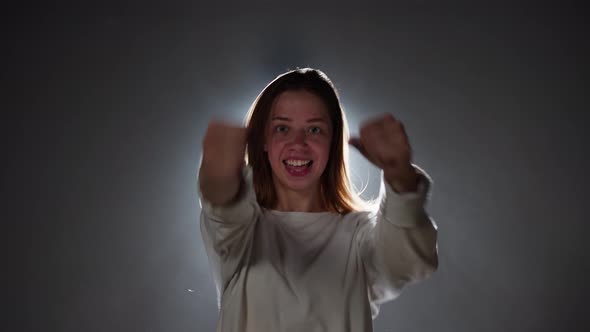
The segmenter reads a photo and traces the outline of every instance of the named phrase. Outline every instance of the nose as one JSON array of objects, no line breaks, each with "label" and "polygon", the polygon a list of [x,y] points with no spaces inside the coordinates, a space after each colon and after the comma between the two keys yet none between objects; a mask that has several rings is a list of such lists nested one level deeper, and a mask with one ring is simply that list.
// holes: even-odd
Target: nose
[{"label": "nose", "polygon": [[302,130],[298,130],[293,133],[293,137],[294,135],[292,142],[294,144],[302,145],[306,145],[306,140],[307,136],[305,131],[303,128]]}]

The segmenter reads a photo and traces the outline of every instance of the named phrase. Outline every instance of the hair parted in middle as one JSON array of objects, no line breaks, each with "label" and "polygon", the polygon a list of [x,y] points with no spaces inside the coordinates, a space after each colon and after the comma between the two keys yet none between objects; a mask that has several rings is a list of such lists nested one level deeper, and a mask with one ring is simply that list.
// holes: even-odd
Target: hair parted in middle
[{"label": "hair parted in middle", "polygon": [[314,94],[323,100],[328,111],[333,130],[328,162],[320,180],[320,195],[324,208],[328,211],[343,214],[364,209],[368,206],[352,189],[348,173],[348,145],[349,133],[347,120],[343,110],[336,90],[331,80],[322,71],[311,68],[299,68],[282,74],[269,83],[256,98],[246,116],[247,140],[246,163],[252,167],[254,188],[259,206],[268,209],[276,208],[278,201],[273,180],[272,169],[264,149],[266,131],[270,118],[274,101],[282,93],[286,91],[306,91]]}]

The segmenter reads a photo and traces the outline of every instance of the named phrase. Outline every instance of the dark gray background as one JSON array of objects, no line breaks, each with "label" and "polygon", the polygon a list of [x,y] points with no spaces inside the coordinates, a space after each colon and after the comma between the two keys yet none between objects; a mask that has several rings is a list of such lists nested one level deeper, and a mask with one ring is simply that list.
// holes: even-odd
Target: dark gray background
[{"label": "dark gray background", "polygon": [[[62,6],[38,5],[5,11],[4,68],[6,86],[3,90],[3,177],[4,253],[15,278],[5,279],[3,325],[15,331],[214,331],[217,314],[215,293],[198,227],[199,209],[195,185],[204,129],[213,116],[240,122],[251,102],[268,81],[289,68],[312,66],[325,71],[338,87],[354,134],[362,121],[383,112],[391,112],[405,123],[415,152],[415,162],[427,170],[435,181],[428,209],[439,226],[440,269],[429,281],[408,288],[400,298],[384,306],[375,323],[375,331],[587,331],[589,262],[586,219],[588,154],[587,141],[587,21],[579,5],[562,1],[558,7],[541,4],[512,6],[490,5],[427,4],[423,1],[359,5],[268,1],[260,4],[174,5],[123,4]],[[356,185],[368,185],[365,198],[375,195],[379,173],[354,152],[351,161]]]}]

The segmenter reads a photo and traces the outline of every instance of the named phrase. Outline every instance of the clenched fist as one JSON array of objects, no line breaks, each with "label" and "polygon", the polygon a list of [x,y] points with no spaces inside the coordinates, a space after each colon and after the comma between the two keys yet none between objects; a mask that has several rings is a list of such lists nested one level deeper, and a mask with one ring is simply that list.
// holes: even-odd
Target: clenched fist
[{"label": "clenched fist", "polygon": [[244,161],[247,135],[246,128],[241,127],[217,121],[212,121],[208,126],[203,141],[203,156],[199,176],[200,187],[206,199],[215,204],[225,204],[230,202],[238,192],[242,178],[241,177],[241,169],[244,165]]},{"label": "clenched fist", "polygon": [[411,148],[403,124],[390,114],[387,114],[372,120],[362,125],[360,131],[360,137],[354,137],[350,139],[349,143],[353,146],[358,149],[361,154],[376,166],[383,170],[385,179],[393,188],[396,192],[408,192],[415,191],[417,187],[418,175],[411,164],[412,154]]},{"label": "clenched fist", "polygon": [[209,175],[222,176],[230,176],[239,173],[243,165],[246,145],[246,128],[240,127],[217,121],[211,121],[207,129],[203,141],[203,165],[210,171]]}]

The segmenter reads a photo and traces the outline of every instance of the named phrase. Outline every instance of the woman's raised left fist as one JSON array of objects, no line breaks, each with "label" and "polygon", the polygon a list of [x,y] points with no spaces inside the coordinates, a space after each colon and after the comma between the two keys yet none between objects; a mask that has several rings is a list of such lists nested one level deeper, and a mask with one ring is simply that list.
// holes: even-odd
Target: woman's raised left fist
[{"label": "woman's raised left fist", "polygon": [[362,155],[375,165],[383,170],[385,180],[398,192],[403,192],[416,191],[417,185],[418,175],[411,163],[412,157],[412,153],[408,138],[402,123],[390,114],[386,114],[377,118],[370,120],[362,125],[360,129],[360,137],[354,137],[349,140],[350,144],[359,150]]}]

